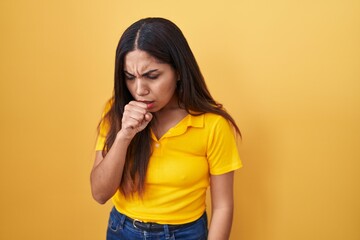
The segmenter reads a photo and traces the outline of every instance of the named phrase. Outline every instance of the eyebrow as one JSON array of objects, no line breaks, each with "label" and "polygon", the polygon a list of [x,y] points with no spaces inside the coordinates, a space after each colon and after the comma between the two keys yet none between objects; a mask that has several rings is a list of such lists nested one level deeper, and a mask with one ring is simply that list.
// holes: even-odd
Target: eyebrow
[{"label": "eyebrow", "polygon": [[[146,76],[154,72],[158,71],[158,69],[154,69],[150,70],[140,75],[142,76]],[[136,76],[130,73],[125,70],[124,69],[124,73],[128,75],[133,76],[135,77]]]}]

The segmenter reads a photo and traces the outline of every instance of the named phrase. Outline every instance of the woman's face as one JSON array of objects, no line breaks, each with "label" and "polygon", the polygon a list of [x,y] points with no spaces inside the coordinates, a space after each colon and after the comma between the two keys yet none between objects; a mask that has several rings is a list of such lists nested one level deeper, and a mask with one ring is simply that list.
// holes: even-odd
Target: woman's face
[{"label": "woman's face", "polygon": [[150,112],[157,112],[160,110],[170,108],[177,107],[177,97],[175,93],[177,80],[177,74],[171,65],[159,62],[158,60],[147,53],[147,52],[139,50],[135,50],[128,53],[125,57],[124,72],[126,85],[131,94],[136,101],[140,101],[146,103]]}]

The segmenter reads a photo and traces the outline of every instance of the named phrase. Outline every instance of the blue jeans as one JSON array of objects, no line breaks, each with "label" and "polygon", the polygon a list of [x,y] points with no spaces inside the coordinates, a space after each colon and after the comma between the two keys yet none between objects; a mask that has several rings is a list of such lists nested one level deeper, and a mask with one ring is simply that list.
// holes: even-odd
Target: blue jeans
[{"label": "blue jeans", "polygon": [[164,228],[163,231],[150,232],[141,230],[133,226],[133,222],[129,220],[126,216],[120,213],[114,208],[113,208],[110,214],[107,232],[107,240],[206,240],[208,232],[207,225],[207,217],[206,212],[197,220],[190,224],[187,224],[185,227],[177,229],[171,231],[168,225],[163,225]]}]

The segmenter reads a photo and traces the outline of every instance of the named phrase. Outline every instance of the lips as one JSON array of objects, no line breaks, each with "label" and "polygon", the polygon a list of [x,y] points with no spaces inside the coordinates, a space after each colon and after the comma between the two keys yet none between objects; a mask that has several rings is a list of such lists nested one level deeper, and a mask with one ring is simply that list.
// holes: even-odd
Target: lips
[{"label": "lips", "polygon": [[147,104],[147,108],[149,109],[153,107],[154,103],[154,101],[140,100],[137,101]]},{"label": "lips", "polygon": [[154,102],[154,101],[143,100],[139,100],[137,101],[142,102],[146,104],[150,104]]}]

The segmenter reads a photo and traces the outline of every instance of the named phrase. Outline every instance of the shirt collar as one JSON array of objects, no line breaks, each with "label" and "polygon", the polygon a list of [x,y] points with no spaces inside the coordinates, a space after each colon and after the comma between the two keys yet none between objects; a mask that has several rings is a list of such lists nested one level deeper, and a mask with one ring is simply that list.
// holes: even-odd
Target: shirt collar
[{"label": "shirt collar", "polygon": [[188,128],[190,126],[194,127],[201,128],[204,126],[204,114],[199,115],[195,116],[197,115],[189,115],[191,114],[187,115],[188,121],[187,119],[187,124]]},{"label": "shirt collar", "polygon": [[[178,123],[173,127],[166,132],[161,138],[161,139],[165,138],[178,136],[184,134],[190,126],[191,127],[200,128],[204,127],[204,114],[198,115],[196,115],[198,116],[189,114],[186,116]],[[152,131],[152,138],[155,139],[157,139],[156,138]]]}]

